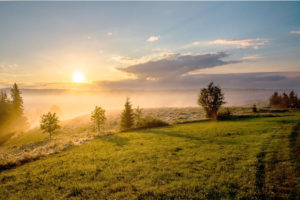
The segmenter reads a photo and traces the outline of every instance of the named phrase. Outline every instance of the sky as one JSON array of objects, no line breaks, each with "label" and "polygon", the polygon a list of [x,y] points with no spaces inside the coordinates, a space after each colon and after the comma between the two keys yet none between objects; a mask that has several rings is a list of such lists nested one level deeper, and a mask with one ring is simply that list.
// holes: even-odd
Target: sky
[{"label": "sky", "polygon": [[[300,2],[0,2],[0,87],[7,87],[16,81],[22,88],[67,88],[78,87],[102,89],[192,89],[202,87],[212,81],[225,88],[258,88],[262,89],[273,88],[287,88],[300,89]],[[82,83],[72,83],[73,72],[82,74],[86,79]]]}]

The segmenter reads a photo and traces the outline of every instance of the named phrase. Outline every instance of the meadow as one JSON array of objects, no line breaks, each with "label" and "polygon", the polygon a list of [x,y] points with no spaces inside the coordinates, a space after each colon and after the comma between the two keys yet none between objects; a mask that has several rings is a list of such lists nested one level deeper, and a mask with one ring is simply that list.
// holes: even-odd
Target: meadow
[{"label": "meadow", "polygon": [[9,170],[5,170],[0,173],[0,195],[2,199],[147,199],[295,199],[299,197],[300,125],[300,112],[290,112],[286,114],[258,115],[240,117],[222,121],[205,121],[181,124],[175,123],[167,127],[148,129],[103,135],[97,135],[88,142],[79,146],[72,146],[59,153],[54,154]]},{"label": "meadow", "polygon": [[[119,131],[121,110],[114,110],[112,111],[107,111],[107,119],[104,130],[101,133],[95,132],[89,115],[82,115],[69,120],[61,121],[61,127],[50,139],[48,134],[42,132],[42,131],[38,126],[27,131],[21,132],[16,132],[9,135],[0,136],[0,171],[9,168],[44,157],[51,154],[57,153],[74,146],[80,145],[102,135],[112,134]],[[172,107],[174,108],[166,107],[159,108],[152,108],[142,109],[142,116],[150,116],[164,121],[170,124],[182,123],[205,120],[205,114],[202,108],[198,107],[188,107],[184,108]],[[230,109],[233,114],[238,115],[251,115],[253,114],[250,108],[242,107],[231,107]]]}]

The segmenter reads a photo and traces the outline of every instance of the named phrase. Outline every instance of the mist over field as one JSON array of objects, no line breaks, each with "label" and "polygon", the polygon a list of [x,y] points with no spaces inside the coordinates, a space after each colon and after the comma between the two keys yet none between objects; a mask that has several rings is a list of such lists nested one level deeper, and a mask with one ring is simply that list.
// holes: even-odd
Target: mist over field
[{"label": "mist over field", "polygon": [[[24,104],[26,116],[28,115],[29,123],[33,126],[38,124],[41,114],[51,111],[56,112],[62,120],[70,119],[82,115],[89,114],[94,108],[97,105],[102,107],[108,111],[117,110],[121,110],[124,106],[126,98],[129,97],[133,103],[134,107],[138,106],[142,108],[176,107],[198,107],[197,98],[200,90],[166,90],[162,91],[146,90],[113,90],[109,91],[87,90],[40,90],[24,89],[22,91],[24,99]],[[268,99],[274,91],[283,92],[286,90],[256,89],[224,89],[225,99],[226,103],[225,106],[251,106],[254,104],[265,106],[268,104]],[[299,90],[294,92],[299,94]]]},{"label": "mist over field", "polygon": [[242,200],[300,200],[300,1],[287,2],[221,1],[104,1],[38,1],[0,1],[0,199],[46,199],[177,200],[187,199]]}]

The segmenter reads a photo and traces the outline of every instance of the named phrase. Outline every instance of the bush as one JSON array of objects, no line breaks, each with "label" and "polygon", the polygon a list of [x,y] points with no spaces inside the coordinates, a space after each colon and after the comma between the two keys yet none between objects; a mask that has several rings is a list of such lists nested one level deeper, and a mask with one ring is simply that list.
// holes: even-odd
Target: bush
[{"label": "bush", "polygon": [[219,120],[229,119],[232,115],[230,110],[227,108],[227,109],[218,113],[217,118]]},{"label": "bush", "polygon": [[164,126],[168,126],[169,124],[161,120],[150,116],[146,116],[146,117],[140,119],[138,123],[137,124],[137,128],[151,128]]}]

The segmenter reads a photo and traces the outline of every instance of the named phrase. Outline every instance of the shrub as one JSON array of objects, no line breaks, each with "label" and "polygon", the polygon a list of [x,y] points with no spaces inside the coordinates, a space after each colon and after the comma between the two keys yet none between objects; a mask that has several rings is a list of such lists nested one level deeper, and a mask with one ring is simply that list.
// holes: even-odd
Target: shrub
[{"label": "shrub", "polygon": [[227,109],[218,113],[217,118],[217,119],[221,120],[228,119],[232,116],[231,112],[227,107]]},{"label": "shrub", "polygon": [[151,128],[165,126],[169,125],[169,124],[159,119],[155,118],[151,116],[147,116],[145,117],[140,119],[139,123],[138,124],[137,128]]}]

